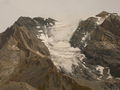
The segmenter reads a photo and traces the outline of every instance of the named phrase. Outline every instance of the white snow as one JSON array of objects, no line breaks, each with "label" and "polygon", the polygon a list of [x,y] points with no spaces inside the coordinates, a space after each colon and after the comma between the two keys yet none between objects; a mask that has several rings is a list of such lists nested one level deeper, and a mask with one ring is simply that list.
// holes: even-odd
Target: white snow
[{"label": "white snow", "polygon": [[[69,73],[72,73],[73,71],[73,70],[72,66],[75,65],[73,66],[78,66],[78,63],[82,63],[80,64],[91,73],[92,72],[87,66],[86,68],[86,63],[84,61],[85,57],[86,58],[84,54],[81,53],[80,49],[71,47],[69,41],[74,31],[75,26],[74,28],[72,25],[64,24],[66,25],[58,23],[59,24],[57,24],[52,28],[48,28],[50,29],[46,30],[43,32],[43,30],[41,30],[37,31],[43,33],[41,34],[36,36],[43,41],[48,48],[50,52],[52,60],[54,64],[58,69],[59,70],[63,69],[64,70]],[[99,80],[101,80],[103,78],[104,74],[104,72],[103,74],[105,68],[103,66],[97,65],[96,68],[96,70],[100,72],[100,76],[96,78]],[[86,45],[83,46],[86,47],[87,45],[86,39],[90,39],[89,34],[90,33],[86,32],[83,37],[81,41],[82,42]],[[108,75],[107,79],[113,78],[112,77],[110,73],[110,70],[108,70]],[[82,70],[82,69],[83,68],[79,69]]]},{"label": "white snow", "polygon": [[107,79],[111,79],[112,77],[111,73],[110,75],[110,70],[109,68],[107,73],[108,75]]},{"label": "white snow", "polygon": [[99,65],[97,65],[96,70],[100,72],[101,75],[103,75],[103,73],[104,67]]},{"label": "white snow", "polygon": [[36,26],[37,29],[40,29],[42,27],[40,26]]},{"label": "white snow", "polygon": [[87,33],[83,33],[84,35],[81,40],[81,43],[84,43],[84,47],[88,46],[87,45],[86,39],[89,39],[90,41],[90,33],[86,32]]},{"label": "white snow", "polygon": [[85,41],[85,43],[84,47],[86,47],[88,45]]},{"label": "white snow", "polygon": [[88,31],[82,38],[81,42],[84,42],[87,38],[89,34]]},{"label": "white snow", "polygon": [[102,24],[107,17],[109,17],[110,14],[109,14],[104,17],[95,17],[99,19],[98,20],[96,23],[99,25]]},{"label": "white snow", "polygon": [[97,80],[101,80],[102,76],[101,76],[97,78]]},{"label": "white snow", "polygon": [[42,30],[37,31],[41,33],[44,31]]},{"label": "white snow", "polygon": [[47,35],[41,34],[40,36],[40,40],[41,38],[42,40],[46,45],[48,43],[48,39]]},{"label": "white snow", "polygon": [[98,24],[99,25],[103,23],[105,19],[105,18],[98,17],[97,25]]},{"label": "white snow", "polygon": [[104,73],[104,69],[108,70],[107,71],[106,75],[107,73],[107,78],[105,79],[111,79],[112,77],[111,73],[110,75],[110,71],[109,67],[105,67],[105,68],[102,66],[98,65],[96,68],[96,70],[100,72],[101,76],[100,76],[96,79],[100,80],[101,80],[101,79],[104,75],[103,71]]},{"label": "white snow", "polygon": [[[85,55],[81,54],[80,50],[78,48],[74,48],[70,46],[69,42],[70,38],[72,35],[74,31],[74,27],[75,29],[74,25],[66,24],[57,23],[55,26],[46,32],[46,36],[45,34],[41,34],[41,36],[36,36],[41,39],[42,39],[45,44],[46,44],[49,49],[51,56],[52,59],[54,63],[58,69],[62,68],[67,72],[72,73],[72,67],[73,65],[77,66],[80,59],[81,62],[85,57]],[[78,57],[79,59],[79,60],[77,59]],[[49,33],[49,37],[48,35]]]}]

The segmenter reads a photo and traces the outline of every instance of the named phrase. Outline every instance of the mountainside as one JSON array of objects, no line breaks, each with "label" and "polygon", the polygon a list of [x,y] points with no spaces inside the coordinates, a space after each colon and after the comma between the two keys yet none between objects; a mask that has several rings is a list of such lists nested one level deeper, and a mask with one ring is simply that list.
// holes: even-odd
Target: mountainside
[{"label": "mountainside", "polygon": [[59,72],[58,71],[51,60],[51,57],[49,51],[41,39],[38,39],[37,35],[39,32],[37,31],[41,29],[44,31],[49,27],[53,26],[56,20],[50,19],[50,18],[45,20],[38,17],[33,19],[26,17],[20,17],[13,25],[4,32],[0,34],[0,90],[93,90],[88,87],[84,86],[83,86],[79,84],[72,78],[66,75]]},{"label": "mountainside", "polygon": [[120,17],[118,14],[114,13],[109,13],[104,11],[94,17],[91,17],[86,20],[80,22],[79,25],[74,33],[71,38],[70,41],[71,46],[76,48],[77,46],[85,56],[87,58],[84,60],[86,67],[93,71],[95,69],[99,71],[98,77],[99,76],[98,80],[102,80],[104,82],[108,81],[108,83],[112,81],[111,88],[116,84],[117,86],[117,88],[112,89],[113,90],[117,90],[118,87],[120,90],[119,84],[120,84],[119,78],[120,76],[120,40]]},{"label": "mountainside", "polygon": [[21,17],[10,27],[4,32],[0,34],[0,90],[119,90],[120,88],[120,57],[120,16],[115,13],[109,13],[104,11],[94,17],[91,17],[86,20],[81,20],[76,30],[76,24],[69,24],[63,23],[51,18],[46,19],[39,17],[32,18],[28,17]]}]

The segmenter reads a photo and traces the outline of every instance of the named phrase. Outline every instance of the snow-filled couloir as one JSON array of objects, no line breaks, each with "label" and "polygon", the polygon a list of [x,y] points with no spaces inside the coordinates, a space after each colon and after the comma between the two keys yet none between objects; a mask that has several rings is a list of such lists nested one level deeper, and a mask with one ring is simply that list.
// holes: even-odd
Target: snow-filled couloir
[{"label": "snow-filled couloir", "polygon": [[[83,58],[85,58],[84,54],[82,54],[80,53],[80,49],[71,47],[69,41],[69,40],[72,35],[74,31],[74,29],[76,25],[64,24],[62,24],[58,22],[57,21],[56,25],[50,28],[39,36],[38,34],[38,36],[39,38],[43,40],[43,41],[49,49],[51,56],[52,59],[54,63],[58,69],[62,69],[69,73],[72,72],[72,67],[73,65],[77,66],[78,64],[78,60],[81,60],[82,62]],[[39,30],[39,32],[42,32],[42,30]],[[75,59],[78,58],[80,59]]]}]

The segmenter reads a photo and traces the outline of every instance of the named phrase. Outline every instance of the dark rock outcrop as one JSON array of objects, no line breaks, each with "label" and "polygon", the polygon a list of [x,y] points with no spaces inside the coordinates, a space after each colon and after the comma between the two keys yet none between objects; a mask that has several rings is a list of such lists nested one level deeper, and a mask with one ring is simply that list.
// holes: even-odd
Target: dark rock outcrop
[{"label": "dark rock outcrop", "polygon": [[[85,62],[88,67],[92,69],[92,67],[96,67],[98,65],[105,67],[109,67],[110,69],[110,73],[112,76],[112,82],[116,82],[116,79],[114,78],[120,77],[120,43],[120,16],[114,13],[109,13],[103,12],[100,14],[96,16],[98,16],[102,18],[105,17],[105,19],[102,24],[97,24],[97,18],[95,17],[88,18],[87,20],[83,21],[81,21],[77,29],[74,33],[70,41],[71,46],[80,48],[81,51],[84,55],[85,53],[86,58]],[[104,81],[107,83],[108,83],[108,88],[109,86],[110,83],[111,86],[111,88],[112,88],[112,84],[113,86],[114,84],[116,88],[112,89],[111,90],[117,90],[117,87],[118,88],[120,88],[118,84],[112,83],[111,83],[108,81],[106,82],[107,77]],[[117,83],[119,83],[120,82],[118,79]],[[110,88],[108,89],[109,90]]]}]

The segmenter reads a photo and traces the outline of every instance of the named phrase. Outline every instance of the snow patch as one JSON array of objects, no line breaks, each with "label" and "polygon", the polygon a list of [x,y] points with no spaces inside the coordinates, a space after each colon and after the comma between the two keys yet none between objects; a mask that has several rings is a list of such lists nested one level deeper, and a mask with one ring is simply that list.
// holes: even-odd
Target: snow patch
[{"label": "snow patch", "polygon": [[90,33],[86,32],[87,33],[83,33],[84,35],[81,40],[81,43],[85,44],[84,45],[85,48],[87,46],[87,44],[86,40],[89,39],[90,41]]},{"label": "snow patch", "polygon": [[98,21],[96,23],[99,25],[103,23],[105,19],[105,18],[98,17]]},{"label": "snow patch", "polygon": [[85,43],[84,47],[86,47],[88,45],[85,41]]},{"label": "snow patch", "polygon": [[40,29],[42,27],[40,26],[36,26],[37,29]]},{"label": "snow patch", "polygon": [[101,75],[103,75],[103,73],[104,67],[99,65],[97,65],[96,70],[100,72]]},{"label": "snow patch", "polygon": [[89,34],[87,31],[86,34],[82,37],[81,41],[82,43],[88,38]]},{"label": "snow patch", "polygon": [[101,25],[105,20],[107,18],[111,15],[109,14],[104,17],[95,17],[99,20],[96,22],[98,25]]},{"label": "snow patch", "polygon": [[39,30],[38,32],[43,33],[43,30]]},{"label": "snow patch", "polygon": [[112,77],[111,73],[110,75],[110,70],[109,68],[107,73],[108,75],[107,79],[111,79]]}]

